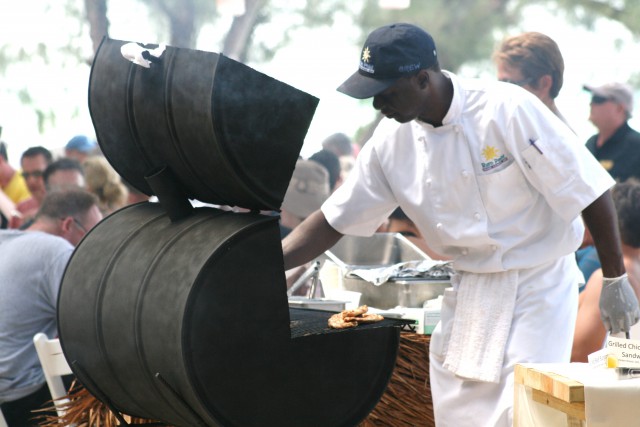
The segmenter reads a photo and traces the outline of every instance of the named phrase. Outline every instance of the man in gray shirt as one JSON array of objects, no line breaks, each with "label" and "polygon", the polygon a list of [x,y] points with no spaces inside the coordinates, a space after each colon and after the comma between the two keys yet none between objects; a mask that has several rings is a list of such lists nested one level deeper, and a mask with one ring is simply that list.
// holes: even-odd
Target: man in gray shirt
[{"label": "man in gray shirt", "polygon": [[66,265],[75,247],[89,230],[102,219],[95,196],[79,187],[48,192],[33,223],[25,230],[0,230],[0,322],[0,406],[9,426],[24,427],[39,424],[31,419],[34,415],[31,410],[40,408],[51,399],[33,342],[33,335],[43,331],[50,338],[57,337],[56,306],[59,288]]}]

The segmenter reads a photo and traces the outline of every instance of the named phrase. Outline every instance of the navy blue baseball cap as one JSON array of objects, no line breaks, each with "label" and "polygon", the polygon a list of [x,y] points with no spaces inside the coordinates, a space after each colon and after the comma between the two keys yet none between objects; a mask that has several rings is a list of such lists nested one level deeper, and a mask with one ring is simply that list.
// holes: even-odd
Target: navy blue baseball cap
[{"label": "navy blue baseball cap", "polygon": [[436,47],[433,38],[425,31],[414,25],[403,23],[397,23],[378,28],[369,35],[363,46],[360,58],[359,69],[344,82],[337,90],[357,99],[364,99],[372,97],[382,92],[396,82],[399,78],[416,73],[420,69],[428,68],[438,63]]}]

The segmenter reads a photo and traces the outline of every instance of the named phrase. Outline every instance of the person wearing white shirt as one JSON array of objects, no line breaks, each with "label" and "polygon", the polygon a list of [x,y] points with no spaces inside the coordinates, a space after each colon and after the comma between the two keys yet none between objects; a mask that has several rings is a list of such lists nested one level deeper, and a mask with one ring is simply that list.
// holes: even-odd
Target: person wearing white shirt
[{"label": "person wearing white shirt", "polygon": [[628,330],[640,315],[638,303],[624,272],[615,213],[609,191],[614,182],[568,128],[528,91],[509,83],[463,79],[440,69],[434,40],[426,31],[409,24],[391,24],[371,32],[362,49],[359,69],[337,89],[357,99],[373,98],[373,107],[386,116],[363,148],[346,182],[312,215],[283,240],[285,270],[308,261],[334,245],[344,234],[371,235],[398,205],[416,225],[433,250],[452,258],[456,274],[452,279],[453,289],[445,293],[441,318],[430,342],[430,379],[437,426],[512,426],[513,367],[522,362],[569,362],[580,281],[584,281],[572,255],[581,242],[584,229],[580,214],[593,233],[610,286],[604,301],[603,322],[614,331]]},{"label": "person wearing white shirt", "polygon": [[38,417],[45,414],[32,412],[47,406],[51,398],[33,342],[34,335],[43,331],[50,338],[57,337],[57,301],[59,289],[65,269],[75,247],[90,229],[102,219],[95,196],[79,187],[48,191],[33,223],[25,230],[0,230],[0,407],[9,427],[24,427],[40,425]]}]

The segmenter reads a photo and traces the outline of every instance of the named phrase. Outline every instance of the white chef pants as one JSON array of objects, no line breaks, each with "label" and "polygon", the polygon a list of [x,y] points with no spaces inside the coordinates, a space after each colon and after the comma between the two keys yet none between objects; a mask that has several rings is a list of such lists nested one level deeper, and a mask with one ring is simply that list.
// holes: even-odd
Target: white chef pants
[{"label": "white chef pants", "polygon": [[578,303],[578,285],[584,280],[576,264],[574,255],[570,254],[560,260],[534,268],[519,270],[518,287],[514,315],[504,357],[500,384],[465,380],[442,367],[444,361],[443,346],[448,341],[452,326],[455,307],[455,292],[446,293],[440,321],[433,333],[430,342],[430,379],[436,423],[437,427],[512,427],[514,394],[513,373],[516,363],[548,363],[569,362],[570,358]]}]

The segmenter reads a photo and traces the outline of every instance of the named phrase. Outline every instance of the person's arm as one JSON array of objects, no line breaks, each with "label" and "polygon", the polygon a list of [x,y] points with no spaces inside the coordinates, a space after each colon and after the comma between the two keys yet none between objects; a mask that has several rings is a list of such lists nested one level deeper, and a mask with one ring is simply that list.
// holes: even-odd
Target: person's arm
[{"label": "person's arm", "polygon": [[15,210],[15,205],[11,199],[5,194],[3,190],[0,189],[0,213],[9,221],[14,214]]},{"label": "person's arm", "polygon": [[629,282],[624,265],[621,246],[621,242],[615,207],[609,189],[582,212],[583,218],[593,237],[595,246],[600,259],[603,273],[602,288],[599,300],[600,314],[606,330],[615,333],[623,331],[628,333],[632,325],[638,322],[640,318],[640,309],[637,298]]},{"label": "person's arm", "polygon": [[589,279],[584,291],[580,294],[580,301],[578,311],[571,357],[571,362],[588,362],[588,355],[602,348],[606,336],[606,332],[600,316],[599,301],[602,285],[602,270],[598,269],[592,275]]},{"label": "person's arm", "polygon": [[282,242],[284,259],[284,268],[287,270],[303,264],[312,260],[333,246],[343,235],[334,229],[327,221],[321,210],[317,210],[308,217],[300,224],[294,228],[288,236],[284,238]]},{"label": "person's arm", "polygon": [[582,213],[585,224],[591,234],[599,257],[603,272],[603,276],[611,278],[618,277],[624,274],[625,270],[622,253],[620,235],[618,226],[617,215],[610,191],[608,190],[588,206]]}]

